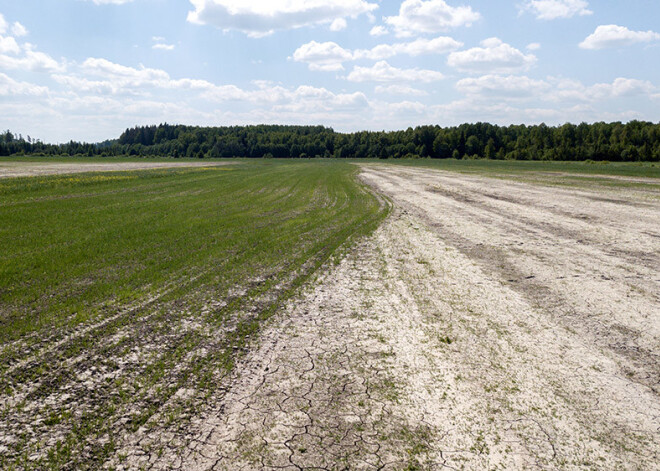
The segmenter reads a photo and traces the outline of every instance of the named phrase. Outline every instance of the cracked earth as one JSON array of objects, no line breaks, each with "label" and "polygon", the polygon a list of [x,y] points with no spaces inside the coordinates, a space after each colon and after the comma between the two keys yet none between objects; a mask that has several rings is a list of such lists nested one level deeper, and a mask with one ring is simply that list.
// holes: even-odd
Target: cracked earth
[{"label": "cracked earth", "polygon": [[[598,187],[562,188],[421,169],[363,165],[361,179],[392,201],[392,214],[372,236],[359,242],[343,259],[325,268],[301,294],[269,322],[246,355],[239,361],[232,377],[184,423],[157,417],[133,433],[122,437],[120,449],[104,466],[119,469],[252,470],[377,469],[660,469],[660,243],[658,186],[607,188]],[[196,391],[181,389],[175,397],[194,397]]]}]

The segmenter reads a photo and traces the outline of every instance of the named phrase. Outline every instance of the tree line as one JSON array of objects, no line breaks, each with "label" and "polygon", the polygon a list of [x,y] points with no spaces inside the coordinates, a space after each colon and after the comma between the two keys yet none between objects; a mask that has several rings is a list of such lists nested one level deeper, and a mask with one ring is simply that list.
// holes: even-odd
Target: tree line
[{"label": "tree line", "polygon": [[566,124],[554,127],[543,124],[530,126],[522,125],[499,126],[486,123],[466,124],[454,127],[424,126],[397,131],[338,133],[331,128],[320,126],[259,125],[253,126],[208,127],[162,124],[155,126],[139,126],[126,129],[118,139],[95,143],[70,142],[56,145],[14,135],[9,130],[0,135],[0,155],[77,155],[100,156],[120,155],[131,156],[160,156],[198,158],[240,157],[261,158],[305,158],[314,157],[337,158],[405,158],[535,160],[578,161],[660,161],[660,124],[638,121],[624,123]]}]

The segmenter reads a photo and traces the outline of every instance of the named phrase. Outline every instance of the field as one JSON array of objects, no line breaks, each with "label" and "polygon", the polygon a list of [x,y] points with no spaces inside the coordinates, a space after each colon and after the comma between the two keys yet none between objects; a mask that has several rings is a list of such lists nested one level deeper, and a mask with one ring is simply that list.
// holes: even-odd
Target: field
[{"label": "field", "polygon": [[349,165],[323,164],[311,166],[262,162],[250,165],[48,176],[0,180],[0,307],[0,388],[0,468],[96,469],[115,452],[123,439],[149,423],[183,422],[207,396],[225,388],[224,379],[260,325],[346,241],[374,228],[387,209],[352,178],[357,169]]},{"label": "field", "polygon": [[0,467],[8,469],[292,469],[656,469],[660,458],[660,179],[659,168],[649,165],[456,161],[433,162],[233,161],[229,165],[0,178]]}]

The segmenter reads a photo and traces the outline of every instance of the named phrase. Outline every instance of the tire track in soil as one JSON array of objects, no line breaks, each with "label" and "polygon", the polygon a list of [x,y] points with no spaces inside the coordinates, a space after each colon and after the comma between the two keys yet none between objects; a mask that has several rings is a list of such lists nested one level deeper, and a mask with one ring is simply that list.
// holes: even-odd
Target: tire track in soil
[{"label": "tire track in soil", "polygon": [[[486,178],[412,169],[390,169],[369,167],[364,176],[380,190],[394,198],[396,203],[417,215],[451,244],[476,261],[493,276],[504,280],[564,327],[581,334],[616,358],[624,374],[660,393],[660,244],[649,232],[657,226],[660,203],[657,199],[646,200],[644,192],[609,189],[607,193],[586,189],[560,189]],[[660,186],[655,193],[660,197]]]}]

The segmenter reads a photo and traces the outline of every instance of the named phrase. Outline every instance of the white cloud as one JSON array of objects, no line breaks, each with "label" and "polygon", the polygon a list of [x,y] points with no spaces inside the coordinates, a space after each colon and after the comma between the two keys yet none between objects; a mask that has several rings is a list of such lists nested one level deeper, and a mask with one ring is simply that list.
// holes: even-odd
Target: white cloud
[{"label": "white cloud", "polygon": [[[24,54],[21,56],[11,56],[4,54],[0,54],[0,68],[15,70],[32,71],[47,71],[49,72],[60,71],[64,69],[64,65],[60,64],[50,56],[41,52],[35,51],[33,45],[26,43],[23,47]],[[14,50],[10,52],[17,54]]]},{"label": "white cloud", "polygon": [[533,51],[539,50],[541,48],[541,44],[539,43],[531,43],[526,46],[527,51],[528,50]]},{"label": "white cloud", "polygon": [[334,71],[343,70],[342,62],[353,60],[353,55],[350,51],[345,49],[333,42],[329,42],[319,43],[315,41],[310,42],[301,46],[294,52],[293,57],[294,61],[308,63],[310,70],[329,71]]},{"label": "white cloud", "polygon": [[384,18],[385,22],[394,28],[397,36],[406,37],[423,33],[435,33],[462,26],[469,26],[481,18],[480,14],[468,6],[452,7],[443,0],[404,0],[400,7],[399,15]]},{"label": "white cloud", "polygon": [[157,43],[152,46],[152,49],[159,50],[170,51],[175,49],[175,47],[176,46],[163,43]]},{"label": "white cloud", "polygon": [[81,69],[88,74],[100,76],[108,80],[113,80],[118,82],[125,81],[129,81],[136,84],[140,84],[169,81],[169,74],[162,70],[142,67],[138,69],[117,64],[102,58],[88,58],[82,64]]},{"label": "white cloud", "polygon": [[428,107],[420,102],[402,101],[403,102],[390,103],[388,107],[390,111],[395,113],[396,115],[400,115],[404,113],[419,114],[423,114],[428,111]]},{"label": "white cloud", "polygon": [[244,32],[253,37],[261,37],[272,33],[277,30],[285,30],[322,23],[331,24],[337,19],[354,18],[362,14],[368,13],[378,8],[377,3],[370,3],[365,0],[335,0],[331,2],[323,0],[190,0],[195,9],[188,14],[188,21],[193,23],[213,25],[225,30],[238,30]]},{"label": "white cloud", "polygon": [[385,27],[378,25],[379,26],[375,26],[370,30],[369,34],[372,36],[380,36],[385,35],[389,33],[387,29]]},{"label": "white cloud", "polygon": [[353,56],[357,59],[366,58],[376,60],[388,58],[396,55],[403,54],[413,56],[417,56],[427,54],[444,54],[460,48],[463,44],[450,37],[442,37],[431,39],[418,39],[411,42],[379,45],[369,50],[356,50]]},{"label": "white cloud", "polygon": [[[73,74],[56,74],[52,77],[60,86],[56,95],[36,102],[40,105],[29,107],[33,112],[22,121],[35,121],[34,116],[48,116],[48,121],[61,120],[56,132],[61,136],[64,128],[75,122],[78,126],[71,125],[69,133],[80,140],[80,129],[85,129],[86,137],[93,132],[93,123],[99,122],[99,128],[107,130],[110,123],[120,131],[125,128],[127,120],[134,124],[149,124],[162,121],[191,122],[201,125],[278,123],[303,124],[313,122],[344,125],[356,116],[369,115],[371,105],[363,92],[340,93],[323,88],[306,85],[291,88],[265,81],[254,81],[252,87],[242,88],[235,85],[217,85],[207,81],[188,78],[173,79],[165,71],[142,67],[129,67],[98,58],[91,58],[76,67]],[[0,113],[10,109],[0,100]],[[38,136],[44,136],[43,130]]]},{"label": "white cloud", "polygon": [[525,76],[508,76],[494,75],[490,74],[475,78],[465,78],[458,81],[456,85],[457,90],[468,95],[476,95],[518,98],[527,97],[538,97],[551,88],[550,84],[542,80],[535,80]]},{"label": "white cloud", "polygon": [[618,78],[610,83],[599,83],[588,86],[576,80],[561,78],[549,77],[545,80],[532,79],[526,76],[506,76],[490,74],[475,78],[466,78],[459,80],[456,84],[456,90],[472,98],[491,99],[520,99],[538,100],[553,103],[571,104],[575,105],[587,103],[595,105],[608,100],[624,97],[645,96],[653,96],[659,89],[650,82],[636,79]]},{"label": "white cloud", "polygon": [[343,70],[343,62],[363,59],[380,60],[403,54],[414,56],[426,54],[443,54],[460,48],[463,44],[449,37],[439,37],[432,39],[419,39],[411,42],[379,45],[371,49],[364,49],[352,51],[344,48],[333,42],[320,43],[312,41],[299,47],[293,54],[293,59],[298,62],[308,63],[310,70],[325,71],[334,71]]},{"label": "white cloud", "polygon": [[294,90],[282,89],[279,90],[282,96],[280,102],[273,107],[273,111],[282,111],[299,113],[343,111],[351,111],[363,109],[368,107],[369,103],[365,95],[360,92],[349,94],[337,94],[326,89],[309,86],[300,86]]},{"label": "white cloud", "polygon": [[588,94],[595,100],[607,98],[627,97],[645,95],[649,95],[658,90],[651,82],[635,79],[621,78],[617,78],[610,84],[603,83],[594,85],[588,89]]},{"label": "white cloud", "polygon": [[379,61],[371,67],[363,67],[355,66],[347,78],[349,81],[358,82],[409,82],[413,81],[430,82],[442,80],[444,77],[442,73],[436,71],[424,69],[401,69],[393,67],[385,61]]},{"label": "white cloud", "polygon": [[94,4],[98,5],[111,4],[120,5],[128,3],[134,1],[132,0],[91,0]]},{"label": "white cloud", "polygon": [[16,40],[12,37],[6,37],[0,36],[0,54],[20,54],[20,48]]},{"label": "white cloud", "polygon": [[374,91],[379,94],[396,95],[421,96],[427,96],[428,94],[426,91],[418,89],[405,85],[395,84],[384,86],[380,85],[375,87]]},{"label": "white cloud", "polygon": [[301,108],[338,109],[354,108],[365,104],[366,98],[362,93],[336,94],[324,88],[306,86],[290,89],[264,81],[253,82],[257,89],[245,90],[234,85],[217,85],[205,80],[185,78],[173,79],[166,71],[142,67],[136,68],[120,65],[101,58],[89,58],[80,66],[77,74],[72,75],[56,74],[52,76],[55,81],[78,93],[92,94],[99,97],[107,95],[144,98],[153,95],[166,93],[165,99],[171,99],[167,92],[183,94],[190,99],[201,98],[206,103],[233,101],[248,103],[259,106],[277,106],[283,109],[290,105],[289,111],[296,106]]},{"label": "white cloud", "polygon": [[537,19],[551,20],[559,18],[570,18],[576,15],[584,16],[585,15],[591,15],[593,12],[587,8],[589,3],[584,0],[528,0],[521,6],[521,11],[527,10],[533,13]]},{"label": "white cloud", "polygon": [[152,36],[152,41],[157,42],[162,42],[166,41],[166,39],[165,37],[157,36]]},{"label": "white cloud", "polygon": [[460,70],[470,72],[503,73],[510,73],[522,70],[527,70],[537,61],[536,57],[532,54],[525,55],[519,50],[503,42],[497,38],[491,38],[481,42],[481,47],[477,47],[462,51],[454,52],[449,55],[447,63],[451,66]]},{"label": "white cloud", "polygon": [[12,26],[11,31],[14,37],[22,37],[27,35],[28,33],[27,29],[19,22],[15,22]]},{"label": "white cloud", "polygon": [[610,83],[598,83],[590,86],[586,86],[579,81],[567,79],[549,79],[553,86],[552,90],[548,93],[546,98],[548,101],[569,103],[588,103],[597,104],[608,100],[620,98],[642,97],[647,96],[652,97],[654,93],[657,93],[660,89],[649,81],[619,77]]},{"label": "white cloud", "polygon": [[48,94],[48,88],[25,82],[19,82],[0,72],[0,96],[30,95],[35,96],[42,96]]},{"label": "white cloud", "polygon": [[625,27],[616,25],[601,25],[596,28],[595,32],[586,38],[579,46],[584,49],[602,49],[606,48],[628,46],[642,42],[648,42],[660,40],[660,34],[653,31],[632,31]]},{"label": "white cloud", "polygon": [[331,24],[329,28],[331,31],[335,32],[343,30],[347,28],[347,21],[343,18],[336,18]]}]

